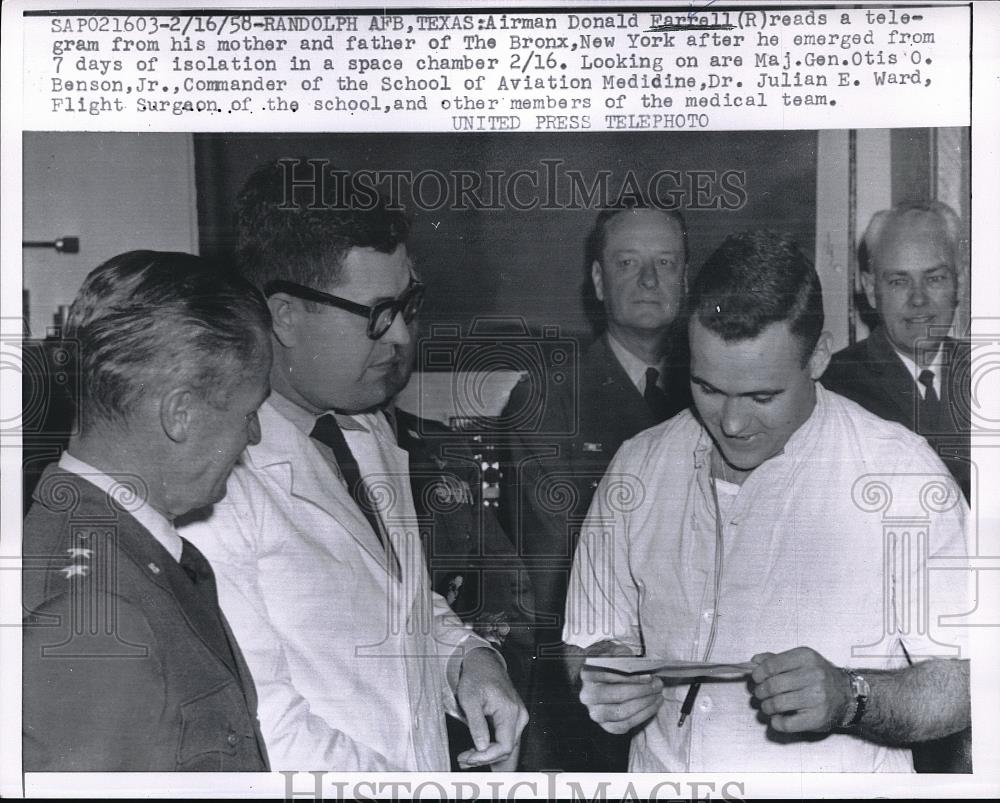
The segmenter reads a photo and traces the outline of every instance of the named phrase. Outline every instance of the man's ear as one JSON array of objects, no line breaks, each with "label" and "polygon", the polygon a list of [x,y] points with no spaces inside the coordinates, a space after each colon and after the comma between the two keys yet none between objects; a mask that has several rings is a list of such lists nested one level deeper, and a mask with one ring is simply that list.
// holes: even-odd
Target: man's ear
[{"label": "man's ear", "polygon": [[860,275],[861,283],[868,303],[872,310],[877,310],[875,291],[875,278],[873,270],[861,270]]},{"label": "man's ear", "polygon": [[197,414],[195,407],[197,400],[193,391],[185,386],[176,386],[166,391],[160,400],[160,420],[163,431],[170,440],[176,443],[186,442],[192,434],[194,419]]},{"label": "man's ear", "polygon": [[272,317],[272,332],[279,343],[287,349],[295,344],[297,337],[297,319],[304,311],[298,303],[293,302],[288,295],[279,292],[269,297],[267,301]]},{"label": "man's ear", "polygon": [[602,271],[600,263],[598,260],[593,260],[591,268],[591,276],[595,291],[595,295],[599,301],[603,302],[604,300]]},{"label": "man's ear", "polygon": [[819,380],[825,371],[832,357],[832,337],[831,333],[823,330],[809,360],[809,369],[811,380]]}]

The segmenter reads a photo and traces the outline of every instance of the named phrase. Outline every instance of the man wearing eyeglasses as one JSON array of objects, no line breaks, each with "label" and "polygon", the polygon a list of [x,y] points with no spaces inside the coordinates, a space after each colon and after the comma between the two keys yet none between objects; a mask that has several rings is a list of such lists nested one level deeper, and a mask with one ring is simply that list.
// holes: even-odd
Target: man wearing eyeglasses
[{"label": "man wearing eyeglasses", "polygon": [[506,765],[528,717],[511,685],[499,654],[452,613],[444,599],[430,590],[409,484],[407,458],[380,408],[395,391],[424,287],[414,278],[406,244],[407,218],[380,205],[351,205],[351,198],[317,198],[322,184],[295,189],[319,174],[321,163],[281,159],[255,171],[237,199],[240,269],[266,294],[273,319],[273,394],[260,410],[261,442],[248,449],[234,472],[227,499],[187,528],[184,535],[204,548],[217,572],[220,601],[243,647],[258,689],[261,726],[273,768],[280,770],[393,771],[448,771],[449,765],[445,712],[466,720],[475,744],[458,758],[466,766]]}]

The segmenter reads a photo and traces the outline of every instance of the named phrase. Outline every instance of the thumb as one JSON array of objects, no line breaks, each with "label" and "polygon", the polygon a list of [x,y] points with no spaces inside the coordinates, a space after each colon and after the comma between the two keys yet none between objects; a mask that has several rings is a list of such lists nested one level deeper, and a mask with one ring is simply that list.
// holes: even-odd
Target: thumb
[{"label": "thumb", "polygon": [[475,746],[478,751],[483,751],[489,746],[490,742],[489,727],[481,707],[476,707],[471,710],[465,710],[467,722],[471,737]]}]

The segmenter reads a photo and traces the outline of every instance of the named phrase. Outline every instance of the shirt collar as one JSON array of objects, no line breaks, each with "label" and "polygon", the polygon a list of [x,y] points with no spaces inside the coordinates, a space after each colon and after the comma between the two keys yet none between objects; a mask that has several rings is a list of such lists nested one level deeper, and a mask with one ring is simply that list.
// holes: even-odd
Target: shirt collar
[{"label": "shirt collar", "polygon": [[[276,411],[306,436],[310,436],[317,420],[328,412],[316,414],[307,410],[276,391],[272,391],[269,401]],[[334,415],[342,430],[360,430],[364,431],[368,429],[363,422],[368,414],[350,415],[337,412],[330,410],[329,413]]]},{"label": "shirt collar", "polygon": [[[829,392],[818,382],[814,382],[816,398],[814,407],[809,416],[789,438],[781,452],[773,456],[763,463],[748,476],[748,481],[755,472],[767,467],[772,461],[782,458],[796,459],[800,453],[807,449],[817,433],[823,425],[828,416],[829,400]],[[700,436],[694,450],[694,464],[696,469],[709,472],[711,464],[711,451],[714,447],[714,443],[706,428],[702,424]]]},{"label": "shirt collar", "polygon": [[612,335],[610,330],[607,335],[610,348],[632,383],[641,393],[645,393],[646,375],[647,369],[651,367],[656,369],[662,378],[663,370],[662,360],[658,365],[649,365],[634,355]]},{"label": "shirt collar", "polygon": [[[71,455],[68,451],[64,451],[59,462],[59,468],[81,477],[111,497],[119,506],[127,510],[167,551],[179,563],[184,544],[171,521],[140,497],[135,497],[131,490],[126,488],[120,480],[101,471]],[[131,501],[125,503],[125,498]]]},{"label": "shirt collar", "polygon": [[940,398],[940,389],[941,373],[943,362],[943,348],[939,347],[935,353],[934,358],[928,363],[922,366],[918,366],[914,360],[909,356],[899,351],[895,351],[897,355],[911,374],[921,396],[923,397],[926,392],[926,388],[919,380],[920,373],[925,369],[930,369],[934,374],[934,379],[933,383],[936,391]]}]

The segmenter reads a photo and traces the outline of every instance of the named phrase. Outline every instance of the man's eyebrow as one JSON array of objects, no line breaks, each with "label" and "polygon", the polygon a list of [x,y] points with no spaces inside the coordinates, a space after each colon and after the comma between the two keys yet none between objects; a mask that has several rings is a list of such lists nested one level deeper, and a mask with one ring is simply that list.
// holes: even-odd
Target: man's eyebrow
[{"label": "man's eyebrow", "polygon": [[749,397],[765,395],[777,396],[785,392],[785,388],[764,388],[747,391],[735,394],[730,394],[716,387],[709,382],[701,378],[694,374],[691,374],[691,381],[713,391],[724,395],[736,397]]}]

